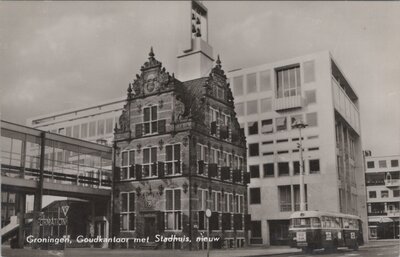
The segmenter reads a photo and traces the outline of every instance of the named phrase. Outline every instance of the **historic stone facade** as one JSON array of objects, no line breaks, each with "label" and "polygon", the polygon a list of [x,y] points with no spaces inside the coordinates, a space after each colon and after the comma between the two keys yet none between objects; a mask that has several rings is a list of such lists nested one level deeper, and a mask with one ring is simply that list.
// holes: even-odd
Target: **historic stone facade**
[{"label": "historic stone facade", "polygon": [[[169,74],[155,58],[152,48],[148,60],[141,68],[141,74],[129,85],[126,103],[118,125],[115,129],[115,150],[116,154],[113,191],[114,235],[131,238],[130,243],[120,246],[133,248],[147,245],[156,248],[193,249],[204,249],[206,243],[196,241],[207,234],[207,221],[205,210],[210,209],[213,215],[209,218],[210,236],[220,238],[218,242],[211,243],[213,248],[232,248],[246,245],[250,218],[247,214],[247,185],[250,176],[245,172],[246,162],[246,143],[235,114],[232,93],[221,65],[219,58],[208,77],[182,82]],[[173,242],[157,242],[158,235],[166,237],[173,235],[180,237]],[[140,244],[132,238],[149,238],[150,243]]]}]

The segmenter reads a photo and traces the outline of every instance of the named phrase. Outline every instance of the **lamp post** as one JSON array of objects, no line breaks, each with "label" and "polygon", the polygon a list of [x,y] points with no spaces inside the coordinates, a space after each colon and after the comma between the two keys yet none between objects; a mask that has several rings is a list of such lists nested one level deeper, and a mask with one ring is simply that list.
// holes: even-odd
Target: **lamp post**
[{"label": "lamp post", "polygon": [[300,211],[304,211],[306,210],[305,205],[305,198],[304,179],[304,173],[305,173],[303,156],[302,139],[301,129],[302,129],[309,126],[301,121],[295,120],[292,125],[292,128],[295,129],[295,128],[299,129],[299,141],[298,145],[300,156],[300,175],[299,173],[300,183],[299,185],[300,189]]}]

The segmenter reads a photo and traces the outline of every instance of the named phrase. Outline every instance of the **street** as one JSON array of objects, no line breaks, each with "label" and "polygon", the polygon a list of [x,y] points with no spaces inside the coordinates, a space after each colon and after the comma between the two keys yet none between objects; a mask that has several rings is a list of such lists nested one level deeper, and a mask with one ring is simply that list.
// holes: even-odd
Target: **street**
[{"label": "street", "polygon": [[[394,242],[390,242],[385,244],[360,247],[359,251],[354,251],[343,248],[338,249],[338,251],[334,253],[327,253],[322,250],[317,250],[312,254],[303,254],[298,252],[291,248],[273,247],[265,249],[250,249],[252,248],[236,250],[218,250],[210,252],[210,257],[232,257],[261,256],[259,257],[268,256],[299,257],[314,257],[318,256],[329,257],[350,257],[354,256],[367,257],[374,257],[378,256],[387,257],[399,257],[399,246]],[[93,256],[100,257],[109,257],[113,256],[154,257],[170,256],[179,257],[201,257],[206,256],[204,251],[183,251],[179,250],[175,251],[171,250],[135,250],[121,249],[117,250],[88,248],[76,249],[67,249],[64,251],[57,251],[33,250],[28,248],[22,249],[11,249],[7,246],[3,246],[1,256],[6,257],[52,257],[56,256],[61,257],[89,257]]]},{"label": "street", "polygon": [[351,257],[355,256],[366,257],[374,257],[378,256],[387,257],[399,257],[399,246],[392,245],[394,246],[371,247],[360,248],[358,251],[355,251],[344,248],[340,248],[336,253],[326,253],[322,250],[317,250],[312,254],[284,254],[278,256],[291,257],[313,257],[317,256],[332,257]]}]

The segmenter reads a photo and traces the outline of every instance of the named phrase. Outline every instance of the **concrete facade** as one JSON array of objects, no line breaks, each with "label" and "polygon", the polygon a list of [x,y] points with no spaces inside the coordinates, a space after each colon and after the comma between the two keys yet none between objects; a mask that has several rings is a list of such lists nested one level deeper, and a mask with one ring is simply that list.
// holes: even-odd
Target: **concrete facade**
[{"label": "concrete facade", "polygon": [[249,212],[252,217],[252,235],[250,241],[256,244],[285,244],[287,239],[288,219],[291,213],[299,208],[299,151],[298,147],[299,137],[299,129],[291,129],[292,121],[301,119],[309,126],[302,130],[305,169],[306,201],[308,210],[315,210],[341,212],[360,215],[366,225],[366,210],[364,177],[360,135],[360,127],[357,95],[328,52],[321,52],[309,55],[254,67],[236,70],[228,73],[235,98],[235,107],[241,126],[245,132],[249,151],[248,156],[248,168],[252,175],[249,197],[252,198],[251,188],[260,188],[254,190],[255,197],[262,199],[253,204],[250,198]]}]

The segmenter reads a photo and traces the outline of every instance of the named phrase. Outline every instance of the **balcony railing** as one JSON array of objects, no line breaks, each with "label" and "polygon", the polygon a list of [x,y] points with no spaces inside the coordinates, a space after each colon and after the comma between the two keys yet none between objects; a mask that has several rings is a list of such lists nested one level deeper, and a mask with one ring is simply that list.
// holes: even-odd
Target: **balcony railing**
[{"label": "balcony railing", "polygon": [[385,186],[388,187],[400,187],[400,179],[386,179],[385,182]]},{"label": "balcony railing", "polygon": [[297,95],[295,96],[291,96],[287,97],[277,98],[273,100],[273,109],[276,111],[281,111],[289,109],[298,108],[302,107],[302,100],[301,95]]}]

